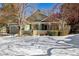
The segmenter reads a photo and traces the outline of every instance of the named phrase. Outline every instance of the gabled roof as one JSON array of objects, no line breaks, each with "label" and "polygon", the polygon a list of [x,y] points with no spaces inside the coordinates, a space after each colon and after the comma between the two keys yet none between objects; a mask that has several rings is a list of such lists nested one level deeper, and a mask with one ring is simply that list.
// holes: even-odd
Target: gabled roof
[{"label": "gabled roof", "polygon": [[52,14],[50,15],[41,21],[46,22],[59,22],[60,20],[60,15],[58,14]]},{"label": "gabled roof", "polygon": [[41,21],[45,18],[47,17],[47,16],[43,14],[40,10],[37,10],[37,11],[27,18],[26,20],[30,22],[36,22]]}]

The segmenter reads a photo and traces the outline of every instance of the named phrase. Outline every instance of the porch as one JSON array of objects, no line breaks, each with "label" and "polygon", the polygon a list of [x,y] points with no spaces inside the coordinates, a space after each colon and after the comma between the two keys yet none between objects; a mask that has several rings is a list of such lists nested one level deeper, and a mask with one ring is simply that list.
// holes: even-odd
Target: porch
[{"label": "porch", "polygon": [[[24,31],[22,32],[26,33],[23,35],[28,35],[27,33],[31,34],[29,35],[37,36],[49,35],[50,36],[56,36],[67,35],[69,33],[70,27],[70,26],[65,23],[62,25],[61,22],[31,22],[33,23],[29,23],[24,26]],[[65,30],[65,31],[64,32],[64,30]]]}]

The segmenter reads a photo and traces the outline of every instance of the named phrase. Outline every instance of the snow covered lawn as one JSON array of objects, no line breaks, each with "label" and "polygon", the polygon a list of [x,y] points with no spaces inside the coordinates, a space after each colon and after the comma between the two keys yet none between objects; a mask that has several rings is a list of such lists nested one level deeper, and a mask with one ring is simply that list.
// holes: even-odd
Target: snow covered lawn
[{"label": "snow covered lawn", "polygon": [[57,56],[62,55],[66,55],[67,56],[68,55],[79,56],[79,34],[74,34],[74,35],[60,36],[24,36],[20,37],[10,36],[0,37],[0,56],[6,56],[4,55],[9,56],[51,56],[56,55]]}]

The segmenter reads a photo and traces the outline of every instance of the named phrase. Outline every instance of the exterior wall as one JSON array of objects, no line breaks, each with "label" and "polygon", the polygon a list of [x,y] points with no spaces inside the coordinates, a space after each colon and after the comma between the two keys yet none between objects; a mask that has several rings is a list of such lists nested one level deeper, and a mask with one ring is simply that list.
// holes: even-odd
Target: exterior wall
[{"label": "exterior wall", "polygon": [[24,25],[23,26],[23,30],[22,28],[23,35],[27,35],[28,37],[28,35],[32,36],[32,25],[30,24],[26,24]]},{"label": "exterior wall", "polygon": [[68,35],[70,31],[70,27],[71,28],[69,25],[65,25],[63,30],[64,31],[60,30],[61,34],[60,33],[61,36]]},{"label": "exterior wall", "polygon": [[0,33],[6,33],[7,31],[6,27],[4,26],[0,29]]},{"label": "exterior wall", "polygon": [[37,35],[41,36],[44,35],[42,36],[47,35],[47,30],[33,30],[33,35],[36,36]]},{"label": "exterior wall", "polygon": [[0,23],[0,36],[6,36],[7,34],[6,24],[4,24]]}]

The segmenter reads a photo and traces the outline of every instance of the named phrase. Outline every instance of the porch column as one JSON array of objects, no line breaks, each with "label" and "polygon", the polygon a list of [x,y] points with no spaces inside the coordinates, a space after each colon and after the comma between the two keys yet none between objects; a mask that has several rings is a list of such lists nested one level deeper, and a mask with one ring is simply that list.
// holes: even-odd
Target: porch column
[{"label": "porch column", "polygon": [[51,27],[51,23],[48,23],[48,30],[52,30]]},{"label": "porch column", "polygon": [[40,21],[38,25],[38,30],[41,30],[41,26]]}]

